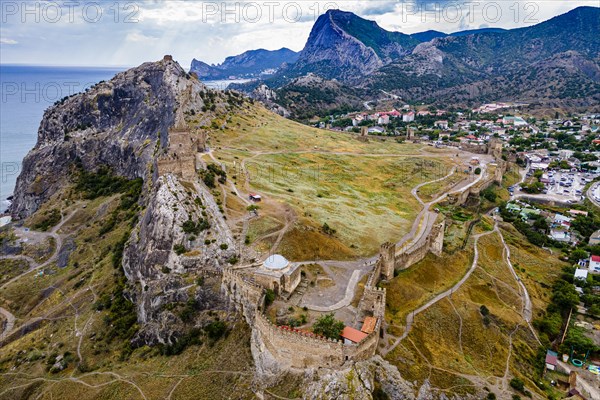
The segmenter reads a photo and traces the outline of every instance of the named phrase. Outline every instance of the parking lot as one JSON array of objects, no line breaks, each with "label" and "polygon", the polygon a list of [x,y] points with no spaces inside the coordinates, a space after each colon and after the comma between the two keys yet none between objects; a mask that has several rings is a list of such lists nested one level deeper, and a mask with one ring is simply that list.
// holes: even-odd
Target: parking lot
[{"label": "parking lot", "polygon": [[[525,196],[530,197],[534,197],[561,202],[574,203],[582,201],[585,194],[584,187],[595,178],[597,174],[578,172],[554,171],[549,171],[543,175],[542,180],[545,183],[546,187],[542,193],[533,195],[520,191],[520,187],[516,188],[514,196],[519,197]],[[594,192],[600,201],[600,190],[595,190]]]},{"label": "parking lot", "polygon": [[585,186],[591,178],[586,174],[579,172],[554,172],[550,171],[547,175],[550,182],[546,184],[547,194],[562,196],[568,199],[579,201],[582,200],[583,191]]}]

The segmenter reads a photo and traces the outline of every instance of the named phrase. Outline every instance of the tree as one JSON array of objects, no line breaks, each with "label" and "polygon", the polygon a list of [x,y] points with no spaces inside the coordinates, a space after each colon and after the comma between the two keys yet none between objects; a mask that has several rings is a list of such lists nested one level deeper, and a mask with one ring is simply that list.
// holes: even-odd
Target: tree
[{"label": "tree", "polygon": [[588,257],[588,255],[586,251],[582,249],[576,249],[571,252],[569,259],[571,263],[577,263],[580,259],[584,259]]},{"label": "tree", "polygon": [[565,313],[575,306],[579,303],[579,295],[575,289],[573,285],[563,280],[559,280],[554,286],[552,299],[553,303],[559,307]]},{"label": "tree", "polygon": [[479,167],[477,167],[474,172],[476,175],[482,174],[481,173],[481,168]]},{"label": "tree", "polygon": [[333,313],[329,313],[319,318],[316,322],[313,327],[313,332],[317,334],[330,338],[338,340],[344,327],[344,323],[336,319]]}]

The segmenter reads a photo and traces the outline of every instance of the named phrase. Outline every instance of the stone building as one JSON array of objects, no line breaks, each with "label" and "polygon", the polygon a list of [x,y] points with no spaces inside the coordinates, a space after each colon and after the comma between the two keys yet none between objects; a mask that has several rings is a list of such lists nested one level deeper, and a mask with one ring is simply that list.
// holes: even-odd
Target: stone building
[{"label": "stone building", "polygon": [[291,263],[281,255],[276,254],[270,256],[264,261],[260,267],[253,271],[253,276],[255,281],[267,289],[273,290],[278,295],[284,298],[288,298],[294,291],[301,281],[301,266]]}]

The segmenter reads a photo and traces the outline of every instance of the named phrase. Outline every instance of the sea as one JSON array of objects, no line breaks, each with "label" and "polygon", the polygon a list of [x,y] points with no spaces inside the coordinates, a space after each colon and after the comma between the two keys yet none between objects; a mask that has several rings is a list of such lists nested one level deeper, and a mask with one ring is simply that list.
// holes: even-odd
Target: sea
[{"label": "sea", "polygon": [[[13,193],[17,177],[21,170],[23,157],[34,147],[37,140],[37,132],[45,110],[57,101],[66,96],[81,92],[98,82],[111,79],[114,75],[127,69],[129,67],[64,67],[9,65],[0,65],[0,165],[1,169],[0,184],[0,213],[4,212],[10,204],[9,199]],[[231,82],[246,82],[241,80],[204,81],[208,87],[224,90]]]}]

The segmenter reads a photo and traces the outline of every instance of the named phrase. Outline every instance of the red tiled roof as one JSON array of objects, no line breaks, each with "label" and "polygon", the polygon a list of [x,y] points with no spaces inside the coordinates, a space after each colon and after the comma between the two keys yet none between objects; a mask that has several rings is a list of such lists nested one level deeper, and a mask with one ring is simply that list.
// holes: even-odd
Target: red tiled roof
[{"label": "red tiled roof", "polygon": [[592,255],[591,260],[595,262],[600,262],[600,256],[594,255]]},{"label": "red tiled roof", "polygon": [[368,316],[365,319],[362,326],[361,331],[368,334],[372,333],[375,329],[377,321],[377,318]]},{"label": "red tiled roof", "polygon": [[551,354],[547,354],[546,357],[545,362],[548,364],[553,365],[557,365],[558,357],[555,355]]},{"label": "red tiled roof", "polygon": [[342,337],[351,341],[355,343],[358,343],[368,336],[367,334],[356,329],[348,326],[345,326],[341,334]]}]

